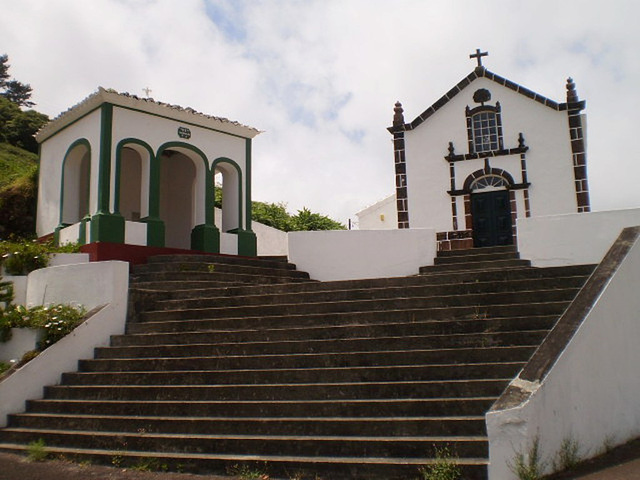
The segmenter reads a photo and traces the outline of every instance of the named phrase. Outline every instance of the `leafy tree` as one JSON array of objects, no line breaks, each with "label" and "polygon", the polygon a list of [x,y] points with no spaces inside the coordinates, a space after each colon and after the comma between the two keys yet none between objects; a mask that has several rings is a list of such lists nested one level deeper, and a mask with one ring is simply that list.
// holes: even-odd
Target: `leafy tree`
[{"label": "leafy tree", "polygon": [[326,216],[317,213],[313,213],[304,206],[303,209],[298,211],[296,215],[291,218],[292,224],[292,230],[297,231],[335,230],[346,230],[345,226],[338,222]]},{"label": "leafy tree", "polygon": [[9,79],[9,72],[8,55],[0,55],[0,89],[5,90],[0,93],[0,95],[19,106],[28,107],[35,105],[30,99],[32,94],[32,87],[28,84],[24,84],[14,79]]},{"label": "leafy tree", "polygon": [[286,210],[286,204],[282,203],[267,203],[254,201],[252,204],[252,219],[258,222],[283,231],[291,231],[292,229],[290,214]]}]

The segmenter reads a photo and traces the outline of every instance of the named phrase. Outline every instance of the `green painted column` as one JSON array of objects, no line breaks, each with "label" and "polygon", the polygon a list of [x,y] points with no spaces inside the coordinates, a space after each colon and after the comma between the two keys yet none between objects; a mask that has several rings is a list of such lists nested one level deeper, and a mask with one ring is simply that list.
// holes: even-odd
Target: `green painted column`
[{"label": "green painted column", "polygon": [[109,212],[110,194],[111,172],[111,156],[113,109],[113,104],[104,103],[101,107],[100,148],[99,153],[98,176],[98,189],[97,193],[98,207],[96,214],[91,217],[90,224],[90,242],[105,242],[124,243],[125,233],[125,218],[118,214],[113,214]]},{"label": "green painted column", "polygon": [[246,139],[245,162],[245,173],[244,177],[245,181],[245,228],[237,230],[238,240],[238,254],[245,256],[257,256],[257,238],[255,234],[252,230],[252,202],[251,185],[252,179],[251,175],[252,151],[252,139]]}]

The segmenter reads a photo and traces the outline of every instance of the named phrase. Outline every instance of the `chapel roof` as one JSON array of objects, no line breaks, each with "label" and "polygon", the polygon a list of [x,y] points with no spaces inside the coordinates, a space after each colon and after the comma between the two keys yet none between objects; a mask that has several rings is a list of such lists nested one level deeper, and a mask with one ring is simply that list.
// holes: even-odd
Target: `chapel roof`
[{"label": "chapel roof", "polygon": [[[475,80],[479,78],[486,78],[498,84],[506,87],[524,96],[556,111],[564,111],[571,107],[575,107],[584,108],[585,101],[579,101],[575,92],[575,85],[570,77],[567,81],[567,89],[575,95],[575,98],[570,98],[570,103],[559,103],[548,98],[512,81],[507,79],[488,70],[483,66],[477,66],[470,74],[465,77],[444,95],[409,123],[396,123],[394,117],[394,125],[387,129],[391,132],[402,130],[413,130],[444,106],[454,97],[468,86]],[[402,107],[398,102],[395,107]]]},{"label": "chapel roof", "polygon": [[35,137],[38,142],[42,142],[70,124],[76,121],[105,103],[109,103],[115,105],[189,124],[208,128],[246,138],[252,138],[262,132],[258,129],[224,118],[201,113],[189,107],[183,107],[157,101],[151,98],[142,98],[129,93],[120,93],[113,89],[106,89],[98,86],[98,90],[60,114],[44,126],[36,133]]}]

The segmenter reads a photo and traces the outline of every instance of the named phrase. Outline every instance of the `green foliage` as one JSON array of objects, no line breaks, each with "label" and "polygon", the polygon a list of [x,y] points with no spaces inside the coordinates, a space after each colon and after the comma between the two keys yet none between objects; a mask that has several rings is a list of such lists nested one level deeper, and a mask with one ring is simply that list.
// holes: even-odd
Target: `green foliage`
[{"label": "green foliage", "polygon": [[75,253],[79,251],[80,245],[76,243],[65,244],[57,246],[50,240],[46,242],[39,242],[35,240],[10,240],[0,241],[0,260],[3,264],[7,273],[11,275],[25,275],[36,269],[43,268],[48,265],[51,254],[58,253]]},{"label": "green foliage", "polygon": [[559,450],[556,454],[553,460],[553,470],[555,471],[572,470],[579,464],[583,456],[582,449],[579,442],[571,435],[563,439]]},{"label": "green foliage", "polygon": [[334,220],[326,216],[312,212],[305,207],[294,215],[289,214],[286,210],[286,204],[282,203],[274,203],[252,202],[252,219],[261,223],[286,232],[293,231],[328,230],[344,230],[345,226]]},{"label": "green foliage", "polygon": [[12,302],[14,297],[13,284],[12,282],[4,281],[3,282],[2,277],[0,274],[0,315],[10,306]]},{"label": "green foliage", "polygon": [[270,476],[266,472],[266,463],[264,468],[252,467],[248,465],[244,464],[237,464],[231,466],[227,468],[227,473],[238,477],[242,480],[269,480]]},{"label": "green foliage", "polygon": [[44,439],[39,439],[28,444],[28,457],[29,461],[33,461],[40,462],[46,460],[49,454],[46,451],[46,445]]},{"label": "green foliage", "polygon": [[18,179],[8,186],[4,188],[0,189],[0,236],[20,236],[25,237],[32,236],[35,232],[37,197],[37,166],[32,171],[32,172]]},{"label": "green foliage", "polygon": [[448,448],[445,447],[440,449],[436,449],[436,461],[430,465],[420,468],[419,470],[422,480],[458,480],[461,476],[461,470],[456,461],[456,458],[451,453]]},{"label": "green foliage", "polygon": [[58,305],[29,307],[19,306],[13,306],[7,309],[0,318],[0,340],[5,341],[10,338],[10,328],[21,328],[42,329],[44,333],[42,338],[37,347],[40,352],[52,345],[68,334],[82,322],[87,310],[81,305],[72,305],[56,304]]},{"label": "green foliage", "polygon": [[9,72],[8,55],[4,54],[0,56],[0,89],[4,90],[0,94],[0,95],[18,105],[29,107],[35,104],[31,101],[30,101],[32,90],[29,84],[24,84],[14,79],[9,79]]},{"label": "green foliage", "polygon": [[516,452],[513,462],[508,462],[508,465],[512,472],[521,480],[538,480],[542,478],[545,469],[547,465],[547,461],[542,458],[542,454],[540,449],[539,438],[536,437],[527,452],[520,451]]},{"label": "green foliage", "polygon": [[9,363],[4,362],[0,361],[0,376],[5,372],[11,368],[11,364]]},{"label": "green foliage", "polygon": [[[36,154],[27,151],[23,149],[5,142],[0,144],[0,190],[8,187],[21,178],[32,176],[37,170],[38,162],[38,158]],[[2,133],[1,117],[0,119],[0,137]],[[0,107],[2,103],[2,99],[0,97]]]}]

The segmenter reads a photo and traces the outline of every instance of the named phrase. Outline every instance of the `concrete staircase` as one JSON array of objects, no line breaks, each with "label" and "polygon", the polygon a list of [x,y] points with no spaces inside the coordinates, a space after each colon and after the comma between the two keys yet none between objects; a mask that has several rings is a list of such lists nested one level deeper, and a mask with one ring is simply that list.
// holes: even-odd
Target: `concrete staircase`
[{"label": "concrete staircase", "polygon": [[419,466],[429,464],[444,447],[457,456],[466,479],[485,479],[489,452],[483,416],[540,343],[584,283],[594,266],[533,269],[511,246],[439,253],[434,266],[420,268],[420,275],[412,277],[316,283],[280,259],[255,260],[226,257],[158,257],[132,272],[132,318],[125,335],[113,337],[111,347],[96,349],[95,358],[80,361],[78,372],[65,374],[60,385],[46,387],[43,400],[28,401],[27,413],[11,416],[9,427],[0,431],[0,450],[23,451],[28,443],[43,438],[50,451],[107,462],[117,461],[132,464],[151,458],[174,469],[224,472],[229,465],[244,464],[266,468],[274,478],[371,479],[417,478]]}]

